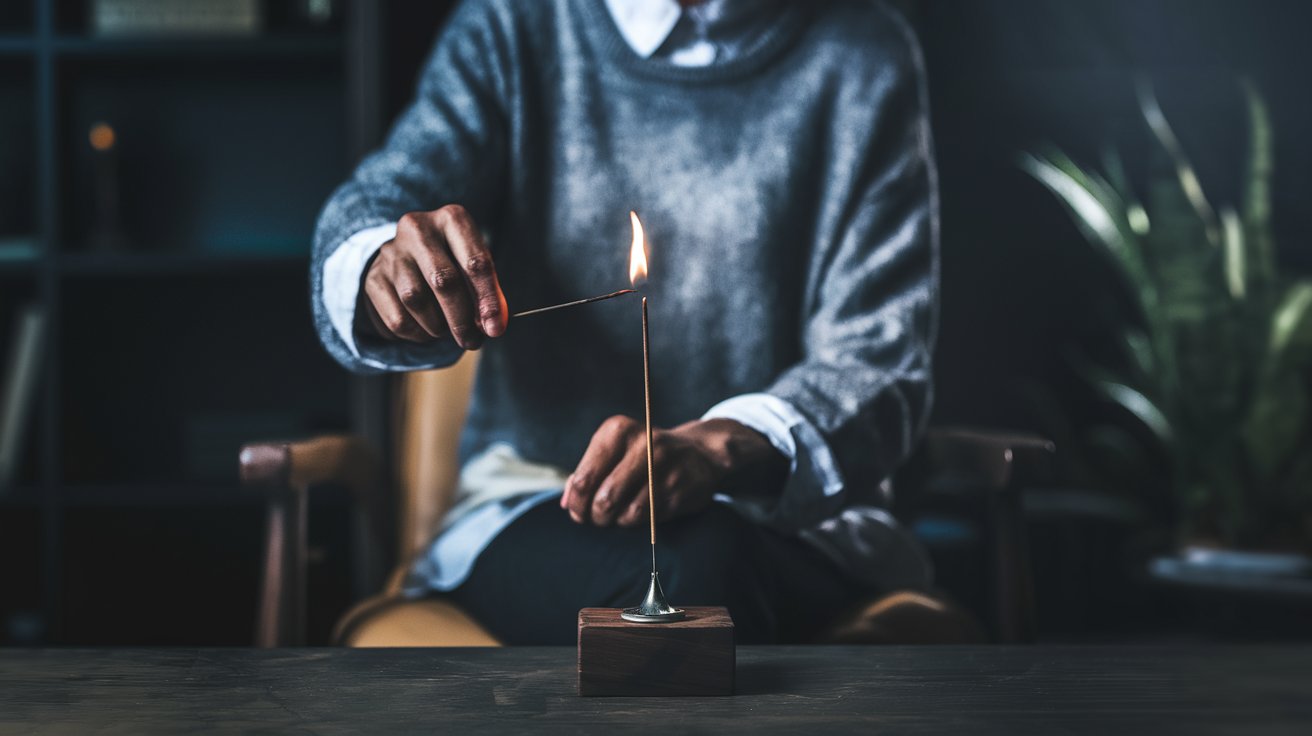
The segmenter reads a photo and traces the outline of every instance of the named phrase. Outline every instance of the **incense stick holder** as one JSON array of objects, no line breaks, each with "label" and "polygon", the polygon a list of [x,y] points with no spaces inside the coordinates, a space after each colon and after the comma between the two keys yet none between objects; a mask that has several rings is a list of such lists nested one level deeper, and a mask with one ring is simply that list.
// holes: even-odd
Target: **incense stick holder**
[{"label": "incense stick holder", "polygon": [[659,576],[658,572],[652,572],[648,591],[641,604],[635,607],[626,608],[621,611],[621,616],[624,620],[636,623],[666,623],[683,619],[686,612],[682,609],[675,608],[668,603],[659,582]]},{"label": "incense stick holder", "polygon": [[683,619],[666,623],[637,623],[623,619],[619,608],[585,608],[578,613],[578,695],[583,696],[720,696],[733,694],[735,665],[734,626],[727,609],[720,607],[687,607]]}]

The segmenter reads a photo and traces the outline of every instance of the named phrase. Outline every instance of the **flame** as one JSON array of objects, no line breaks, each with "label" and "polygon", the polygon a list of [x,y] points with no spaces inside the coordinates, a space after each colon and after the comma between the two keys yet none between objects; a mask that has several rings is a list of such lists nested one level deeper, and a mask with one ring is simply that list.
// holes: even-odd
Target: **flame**
[{"label": "flame", "polygon": [[636,213],[632,211],[630,213],[633,232],[633,236],[630,253],[629,273],[631,284],[636,287],[642,281],[646,281],[648,274],[645,237],[643,227]]}]

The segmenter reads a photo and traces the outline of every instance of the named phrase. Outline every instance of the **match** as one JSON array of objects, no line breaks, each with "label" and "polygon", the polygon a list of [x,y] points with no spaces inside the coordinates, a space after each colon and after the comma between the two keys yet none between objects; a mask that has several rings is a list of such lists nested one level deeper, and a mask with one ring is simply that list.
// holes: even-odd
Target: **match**
[{"label": "match", "polygon": [[606,300],[621,296],[627,294],[635,293],[636,289],[623,289],[609,294],[592,297],[555,305],[537,308],[512,314],[512,318],[524,317],[548,312],[570,307],[583,305]]}]

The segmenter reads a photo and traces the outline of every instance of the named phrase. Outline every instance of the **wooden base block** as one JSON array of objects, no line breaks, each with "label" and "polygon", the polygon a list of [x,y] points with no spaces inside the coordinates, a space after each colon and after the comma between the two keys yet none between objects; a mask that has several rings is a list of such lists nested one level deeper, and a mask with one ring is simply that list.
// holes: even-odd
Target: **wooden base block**
[{"label": "wooden base block", "polygon": [[578,692],[580,696],[696,696],[729,695],[733,694],[735,665],[734,626],[727,609],[720,607],[687,607],[686,618],[678,622],[655,624],[634,623],[621,619],[619,608],[585,608],[578,613]]}]

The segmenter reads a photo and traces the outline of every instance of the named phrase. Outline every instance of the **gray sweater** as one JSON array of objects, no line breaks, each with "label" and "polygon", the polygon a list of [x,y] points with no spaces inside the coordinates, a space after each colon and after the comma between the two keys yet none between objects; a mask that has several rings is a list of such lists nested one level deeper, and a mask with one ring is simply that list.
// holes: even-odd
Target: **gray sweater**
[{"label": "gray sweater", "polygon": [[[600,0],[469,0],[459,7],[428,62],[416,103],[401,117],[384,148],[367,158],[329,201],[317,226],[311,288],[319,334],[332,354],[354,371],[382,365],[424,368],[446,366],[460,355],[450,342],[420,347],[359,340],[353,351],[333,328],[321,298],[324,260],[349,236],[407,213],[459,202],[487,229],[511,311],[615,290],[627,285],[628,210],[638,210],[649,238],[654,420],[662,427],[688,421],[729,396],[764,391],[794,405],[824,441],[824,458],[797,458],[798,463],[832,462],[842,488],[771,500],[761,519],[787,531],[854,533],[841,520],[878,498],[877,486],[910,451],[928,415],[937,283],[936,197],[920,54],[905,24],[881,4],[867,0],[835,0],[791,4],[755,46],[725,63],[690,69],[636,56],[624,42]],[[507,335],[486,345],[462,449],[465,458],[497,442],[509,443],[527,460],[571,469],[605,416],[642,412],[640,323],[637,301],[622,299],[511,323]]]}]

